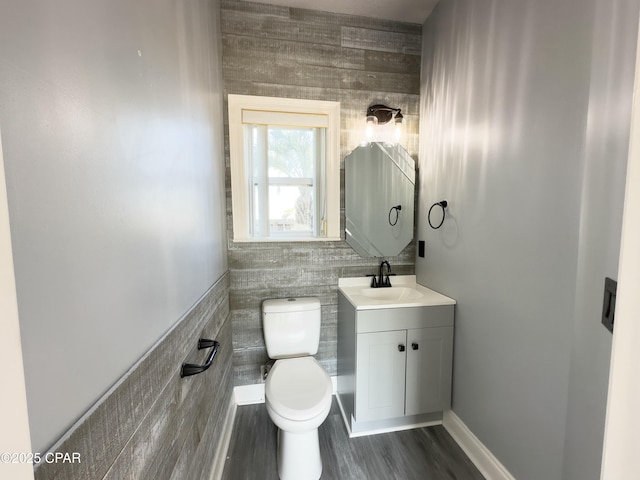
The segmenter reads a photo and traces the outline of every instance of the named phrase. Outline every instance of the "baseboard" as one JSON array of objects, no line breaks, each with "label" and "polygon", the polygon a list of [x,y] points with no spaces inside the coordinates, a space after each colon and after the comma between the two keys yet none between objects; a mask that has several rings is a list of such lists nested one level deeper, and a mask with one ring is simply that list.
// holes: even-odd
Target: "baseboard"
[{"label": "baseboard", "polygon": [[[234,387],[234,396],[236,405],[247,405],[265,403],[265,386],[264,382],[259,384],[255,384],[239,386]],[[337,387],[337,377],[333,376],[331,378],[332,382],[333,394],[335,394]]]},{"label": "baseboard", "polygon": [[234,387],[234,394],[235,402],[237,406],[264,403],[265,399],[265,383],[257,384],[238,386]]},{"label": "baseboard", "polygon": [[342,404],[339,394],[335,393],[335,398],[339,408],[340,413],[347,431],[349,438],[351,438],[352,433],[351,431],[349,419]]},{"label": "baseboard", "polygon": [[237,406],[234,396],[232,395],[230,400],[230,404],[227,410],[227,416],[224,424],[220,442],[215,455],[210,480],[220,480],[223,474],[227,455],[233,431],[233,428]]},{"label": "baseboard", "polygon": [[443,413],[443,425],[445,428],[487,480],[516,480],[501,463],[491,452],[473,433],[453,411],[450,410]]}]

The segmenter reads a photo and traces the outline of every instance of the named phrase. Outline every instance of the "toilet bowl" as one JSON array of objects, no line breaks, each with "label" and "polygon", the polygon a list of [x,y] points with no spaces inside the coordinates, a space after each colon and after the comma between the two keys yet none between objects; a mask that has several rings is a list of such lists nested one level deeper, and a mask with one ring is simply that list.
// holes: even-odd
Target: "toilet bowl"
[{"label": "toilet bowl", "polygon": [[328,374],[312,356],[277,360],[269,373],[265,386],[265,400],[267,411],[271,419],[278,428],[278,454],[277,461],[280,480],[318,480],[322,472],[318,435],[318,428],[327,417],[331,408],[332,394],[332,384]]},{"label": "toilet bowl", "polygon": [[263,325],[268,355],[276,360],[267,377],[265,385],[265,402],[268,414],[278,429],[278,450],[277,455],[278,473],[281,480],[319,480],[322,470],[318,434],[318,428],[328,416],[332,400],[332,382],[327,372],[312,355],[317,352],[320,332],[320,304],[318,298],[293,298],[282,300],[268,300],[263,303]]}]

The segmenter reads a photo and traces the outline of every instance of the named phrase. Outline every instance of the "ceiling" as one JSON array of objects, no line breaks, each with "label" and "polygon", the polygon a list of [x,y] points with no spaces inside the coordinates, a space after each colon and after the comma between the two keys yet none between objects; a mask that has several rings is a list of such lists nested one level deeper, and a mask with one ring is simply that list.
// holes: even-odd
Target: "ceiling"
[{"label": "ceiling", "polygon": [[356,15],[383,19],[422,24],[439,0],[251,0],[259,3],[286,6],[344,14]]}]

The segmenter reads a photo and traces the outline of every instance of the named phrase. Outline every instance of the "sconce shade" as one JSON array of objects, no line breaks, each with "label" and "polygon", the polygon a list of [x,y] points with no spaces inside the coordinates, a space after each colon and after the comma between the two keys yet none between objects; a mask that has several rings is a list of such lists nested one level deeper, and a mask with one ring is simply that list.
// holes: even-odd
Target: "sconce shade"
[{"label": "sconce shade", "polygon": [[389,107],[385,105],[380,104],[376,104],[368,107],[366,117],[367,115],[367,123],[369,122],[369,118],[373,117],[377,119],[377,123],[380,125],[386,124],[394,118],[394,112],[395,116],[396,123],[401,123],[403,118],[401,113],[401,109]]},{"label": "sconce shade", "polygon": [[[387,141],[391,143],[398,143],[402,136],[402,126],[403,116],[400,108],[395,108],[380,104],[375,104],[367,108],[366,116],[365,139],[363,139],[363,145],[372,141]],[[394,125],[391,133],[383,126],[389,123],[394,118]]]}]

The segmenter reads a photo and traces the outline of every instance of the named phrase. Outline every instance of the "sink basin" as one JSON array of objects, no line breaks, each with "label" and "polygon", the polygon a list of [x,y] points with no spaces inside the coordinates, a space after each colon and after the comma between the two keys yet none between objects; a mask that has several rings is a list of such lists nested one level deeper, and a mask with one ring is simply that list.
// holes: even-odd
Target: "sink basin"
[{"label": "sink basin", "polygon": [[361,290],[361,294],[367,297],[383,300],[392,300],[396,301],[413,300],[421,298],[423,294],[414,288],[404,287],[391,287],[389,288],[369,288]]},{"label": "sink basin", "polygon": [[338,284],[339,290],[352,305],[358,310],[429,306],[444,305],[454,305],[456,301],[417,283],[415,275],[398,275],[391,278],[393,287],[370,288],[371,277],[340,278]]}]

